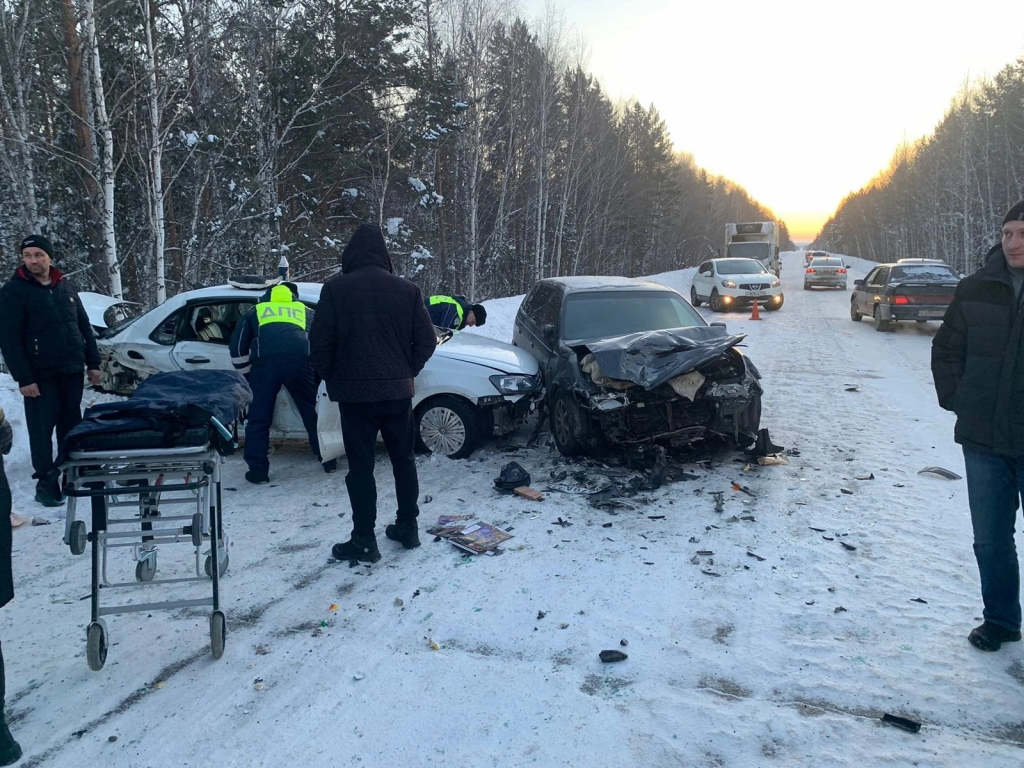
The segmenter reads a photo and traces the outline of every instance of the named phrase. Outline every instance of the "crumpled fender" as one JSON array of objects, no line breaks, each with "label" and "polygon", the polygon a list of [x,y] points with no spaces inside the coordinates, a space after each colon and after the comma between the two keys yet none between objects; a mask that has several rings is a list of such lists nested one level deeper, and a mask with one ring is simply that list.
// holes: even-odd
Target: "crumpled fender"
[{"label": "crumpled fender", "polygon": [[720,326],[699,326],[695,327],[640,332],[586,343],[586,347],[593,354],[602,373],[609,378],[630,381],[649,391],[670,380],[715,359],[743,340],[745,335],[738,334],[730,335]]}]

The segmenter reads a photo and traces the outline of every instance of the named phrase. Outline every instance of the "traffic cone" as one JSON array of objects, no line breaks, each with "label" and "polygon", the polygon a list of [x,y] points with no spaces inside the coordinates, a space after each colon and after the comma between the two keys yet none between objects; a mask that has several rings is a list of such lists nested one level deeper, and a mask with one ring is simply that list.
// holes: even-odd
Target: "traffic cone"
[{"label": "traffic cone", "polygon": [[754,301],[752,307],[752,313],[750,319],[757,321],[761,320],[759,312],[759,305],[757,301]]}]

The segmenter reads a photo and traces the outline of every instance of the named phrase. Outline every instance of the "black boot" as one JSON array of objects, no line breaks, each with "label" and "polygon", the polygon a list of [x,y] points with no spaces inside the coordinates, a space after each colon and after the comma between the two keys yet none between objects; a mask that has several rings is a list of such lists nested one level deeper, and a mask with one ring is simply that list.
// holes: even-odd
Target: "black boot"
[{"label": "black boot", "polygon": [[332,549],[333,556],[340,561],[357,561],[373,563],[379,561],[381,556],[374,536],[364,537],[353,534],[349,541],[335,544]]},{"label": "black boot", "polygon": [[1020,641],[1022,637],[1020,631],[1013,631],[985,620],[983,624],[973,629],[968,638],[969,642],[980,650],[991,652],[999,650],[1003,642],[1015,642]]},{"label": "black boot", "polygon": [[0,766],[7,766],[12,765],[22,758],[22,750],[20,746],[14,739],[3,717],[0,715]]},{"label": "black boot", "polygon": [[418,534],[418,529],[415,521],[411,523],[401,523],[396,521],[396,523],[387,525],[385,529],[385,534],[388,539],[401,543],[405,549],[412,549],[418,547],[421,543]]},{"label": "black boot", "polygon": [[49,480],[38,480],[36,488],[35,501],[47,507],[58,507],[62,505],[63,501],[59,487],[56,483]]}]

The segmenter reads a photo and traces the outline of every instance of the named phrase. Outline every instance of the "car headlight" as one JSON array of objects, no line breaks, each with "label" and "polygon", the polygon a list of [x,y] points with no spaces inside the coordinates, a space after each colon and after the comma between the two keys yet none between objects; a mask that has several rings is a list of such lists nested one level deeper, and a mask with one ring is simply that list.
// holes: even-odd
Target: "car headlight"
[{"label": "car headlight", "polygon": [[541,387],[541,380],[539,375],[508,374],[491,375],[489,379],[498,391],[504,395],[521,394],[538,391]]},{"label": "car headlight", "polygon": [[781,281],[777,278],[771,282],[771,286],[774,287],[778,287],[781,283]]},{"label": "car headlight", "polygon": [[729,280],[722,280],[721,285],[726,288],[737,288],[737,284],[733,281]]}]

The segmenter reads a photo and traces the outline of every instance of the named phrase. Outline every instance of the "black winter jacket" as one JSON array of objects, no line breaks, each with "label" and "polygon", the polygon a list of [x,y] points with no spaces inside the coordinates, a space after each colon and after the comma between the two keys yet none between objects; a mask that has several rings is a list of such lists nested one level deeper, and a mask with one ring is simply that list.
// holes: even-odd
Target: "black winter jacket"
[{"label": "black winter jacket", "polygon": [[310,335],[311,351],[316,371],[325,380],[330,400],[347,403],[372,402],[410,398],[414,395],[414,380],[436,348],[436,336],[420,290],[414,283],[394,275],[382,232],[379,227],[363,224],[357,230],[342,254],[342,273],[328,280],[322,289]]},{"label": "black winter jacket", "polygon": [[89,319],[75,289],[58,269],[51,267],[49,286],[43,286],[25,267],[20,267],[13,276],[0,290],[0,350],[13,378],[23,387],[50,376],[83,372],[85,368],[99,369],[100,357]]},{"label": "black winter jacket", "polygon": [[1024,312],[1018,309],[1011,279],[1001,247],[996,247],[981,270],[961,280],[932,345],[931,366],[939,405],[957,415],[954,436],[957,443],[977,451],[1024,458],[1024,347],[1021,342],[1024,331]]}]

